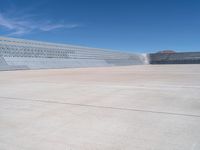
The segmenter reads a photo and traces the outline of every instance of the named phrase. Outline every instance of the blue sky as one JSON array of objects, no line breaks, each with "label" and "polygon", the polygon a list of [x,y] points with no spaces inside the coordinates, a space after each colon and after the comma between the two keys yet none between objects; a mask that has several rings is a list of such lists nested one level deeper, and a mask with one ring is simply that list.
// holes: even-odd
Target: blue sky
[{"label": "blue sky", "polygon": [[1,0],[0,5],[0,35],[21,38],[71,44],[81,45],[100,48],[104,48],[116,50],[136,52],[152,52],[165,49],[171,49],[179,51],[200,51],[200,0]]}]

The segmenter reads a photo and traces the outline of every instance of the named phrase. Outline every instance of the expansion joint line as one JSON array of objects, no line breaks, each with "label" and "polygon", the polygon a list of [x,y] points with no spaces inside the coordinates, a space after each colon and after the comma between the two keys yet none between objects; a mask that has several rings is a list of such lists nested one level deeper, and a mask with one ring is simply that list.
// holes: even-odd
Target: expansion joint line
[{"label": "expansion joint line", "polygon": [[8,97],[4,97],[0,96],[0,98],[10,100],[24,101],[29,102],[39,102],[43,103],[60,104],[65,105],[78,106],[94,108],[103,109],[108,109],[124,111],[132,111],[136,112],[153,113],[167,115],[179,116],[192,117],[200,118],[200,115],[188,114],[181,113],[167,112],[158,111],[148,110],[141,109],[129,108],[114,107],[108,106],[91,105],[87,104],[73,103],[66,102],[62,102],[50,100],[44,100],[34,99],[18,98]]}]

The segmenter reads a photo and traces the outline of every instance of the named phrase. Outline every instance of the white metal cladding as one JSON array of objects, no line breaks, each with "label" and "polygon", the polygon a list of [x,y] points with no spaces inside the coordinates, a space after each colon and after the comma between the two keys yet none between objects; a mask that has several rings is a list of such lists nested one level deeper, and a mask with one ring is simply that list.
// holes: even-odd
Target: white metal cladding
[{"label": "white metal cladding", "polygon": [[143,55],[139,54],[133,54],[125,53],[114,51],[103,49],[85,47],[63,44],[58,44],[43,42],[19,39],[12,38],[0,37],[0,70],[8,70],[13,69],[11,70],[22,69],[31,69],[54,68],[61,68],[82,67],[86,67],[109,66],[120,66],[125,65],[144,64],[145,60]]},{"label": "white metal cladding", "polygon": [[61,44],[55,44],[51,43],[34,41],[11,38],[0,37],[0,55],[6,57],[31,57],[52,58],[76,58],[97,59],[128,59],[132,57],[136,56],[136,54],[130,54],[119,52],[112,51],[101,49],[85,47]]},{"label": "white metal cladding", "polygon": [[72,68],[89,67],[93,67],[108,66],[112,66],[111,64],[109,65],[105,60],[87,59],[73,59],[53,58],[38,58],[20,57],[5,57],[5,59],[8,65],[11,66],[24,66],[24,65],[28,66],[29,69],[34,69],[43,68],[41,69],[50,68]]}]

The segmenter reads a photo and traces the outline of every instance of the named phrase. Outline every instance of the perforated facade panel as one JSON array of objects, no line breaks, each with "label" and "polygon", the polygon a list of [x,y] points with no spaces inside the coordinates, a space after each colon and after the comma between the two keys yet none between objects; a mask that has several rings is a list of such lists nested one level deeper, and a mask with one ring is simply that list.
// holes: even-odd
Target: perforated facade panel
[{"label": "perforated facade panel", "polygon": [[[102,49],[85,47],[71,45],[63,44],[59,44],[27,40],[11,38],[0,37],[0,57],[4,58],[8,65],[12,65],[23,66],[29,67],[31,70],[31,66],[34,66],[34,69],[46,68],[55,68],[76,67],[80,67],[101,66],[127,65],[136,64],[143,64],[144,60],[143,56],[138,54],[132,54],[114,51]],[[58,66],[52,65],[54,63],[58,64]],[[48,66],[49,63],[49,67]]]}]

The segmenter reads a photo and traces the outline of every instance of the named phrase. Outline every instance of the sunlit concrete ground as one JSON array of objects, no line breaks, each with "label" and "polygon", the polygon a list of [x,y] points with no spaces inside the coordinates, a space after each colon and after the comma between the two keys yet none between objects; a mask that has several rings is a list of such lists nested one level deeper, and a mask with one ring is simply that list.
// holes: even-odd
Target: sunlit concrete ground
[{"label": "sunlit concrete ground", "polygon": [[6,71],[0,73],[0,150],[200,150],[200,65],[148,65],[144,66],[115,67],[101,68],[63,69],[52,70]]}]

